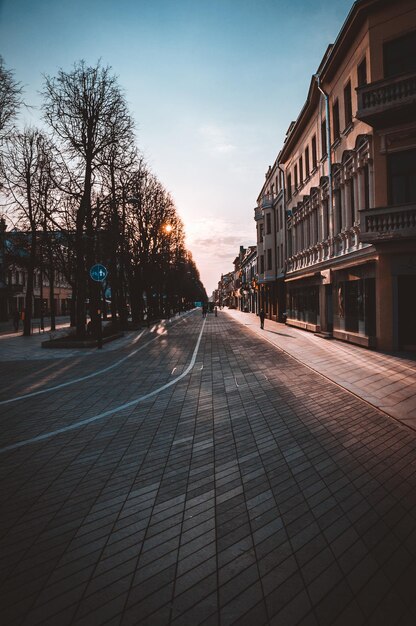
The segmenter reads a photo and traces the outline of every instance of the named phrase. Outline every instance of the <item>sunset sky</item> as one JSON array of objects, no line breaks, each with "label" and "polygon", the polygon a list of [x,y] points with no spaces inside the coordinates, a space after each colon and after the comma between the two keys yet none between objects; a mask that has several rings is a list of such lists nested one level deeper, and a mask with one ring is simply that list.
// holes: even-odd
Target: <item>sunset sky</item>
[{"label": "sunset sky", "polygon": [[21,123],[38,124],[42,74],[55,75],[58,69],[70,70],[74,62],[81,59],[93,65],[100,59],[114,69],[124,90],[136,123],[138,144],[151,168],[172,195],[185,225],[188,248],[192,251],[208,294],[214,289],[222,272],[230,271],[240,245],[254,244],[256,239],[253,211],[268,165],[272,163],[281,147],[290,122],[296,118],[305,100],[311,75],[315,72],[328,44],[334,41],[352,5],[352,0],[219,0],[41,0],[0,0],[0,52],[7,68],[14,69],[16,79],[24,85],[26,103],[34,106],[23,112]]}]

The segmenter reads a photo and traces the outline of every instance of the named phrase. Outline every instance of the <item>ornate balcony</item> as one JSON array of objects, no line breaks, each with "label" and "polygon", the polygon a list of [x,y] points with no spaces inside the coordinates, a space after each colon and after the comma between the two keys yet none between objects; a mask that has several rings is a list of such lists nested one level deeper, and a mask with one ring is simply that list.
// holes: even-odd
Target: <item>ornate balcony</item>
[{"label": "ornate balcony", "polygon": [[409,239],[416,238],[416,204],[411,204],[369,209],[360,211],[360,241],[367,243],[377,243],[405,239]]},{"label": "ornate balcony", "polygon": [[265,194],[261,199],[261,207],[264,209],[271,208],[273,204],[273,195],[271,194]]},{"label": "ornate balcony", "polygon": [[416,119],[416,73],[385,79],[357,88],[358,104],[357,118],[370,125],[375,128],[381,128],[410,121]]},{"label": "ornate balcony", "polygon": [[255,215],[254,217],[255,221],[258,221],[263,219],[264,215],[263,216],[263,211],[261,207],[255,207],[254,211]]}]

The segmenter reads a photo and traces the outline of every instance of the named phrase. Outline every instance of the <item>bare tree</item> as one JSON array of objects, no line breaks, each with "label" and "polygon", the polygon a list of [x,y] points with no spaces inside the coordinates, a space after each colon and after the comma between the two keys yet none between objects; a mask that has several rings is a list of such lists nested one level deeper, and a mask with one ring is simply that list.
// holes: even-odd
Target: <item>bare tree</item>
[{"label": "bare tree", "polygon": [[82,60],[69,72],[60,71],[56,77],[46,77],[44,93],[44,114],[50,125],[66,150],[68,157],[72,159],[81,179],[82,194],[77,211],[75,240],[76,258],[76,328],[78,337],[84,337],[86,329],[85,301],[87,295],[88,267],[94,260],[92,256],[92,246],[87,244],[93,233],[94,228],[92,206],[92,194],[94,182],[94,176],[101,168],[107,151],[124,137],[131,134],[132,123],[125,100],[115,76],[111,74],[111,67],[101,67],[100,61],[94,67],[88,67]]},{"label": "bare tree", "polygon": [[31,332],[31,325],[34,284],[34,271],[37,263],[38,245],[38,230],[41,226],[41,220],[45,199],[45,194],[49,188],[49,170],[44,159],[46,138],[37,130],[32,128],[27,128],[23,132],[14,134],[6,142],[5,156],[2,166],[2,175],[4,182],[4,190],[9,200],[10,206],[17,216],[19,223],[26,232],[25,242],[28,252],[28,256],[26,260],[27,276],[24,327],[24,335],[28,336]]},{"label": "bare tree", "polygon": [[13,72],[5,67],[2,57],[0,55],[0,143],[4,140],[7,135],[12,129],[14,117],[15,118],[22,103],[22,86],[14,78]]}]

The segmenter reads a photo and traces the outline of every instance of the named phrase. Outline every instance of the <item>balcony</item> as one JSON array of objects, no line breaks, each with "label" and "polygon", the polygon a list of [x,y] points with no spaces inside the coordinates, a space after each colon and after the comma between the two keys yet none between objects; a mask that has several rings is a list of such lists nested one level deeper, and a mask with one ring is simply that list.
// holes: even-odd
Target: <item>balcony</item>
[{"label": "balcony", "polygon": [[416,118],[416,73],[409,74],[385,79],[357,88],[358,104],[357,118],[375,128],[379,129],[387,127],[412,121]]},{"label": "balcony", "polygon": [[263,209],[267,209],[272,207],[273,203],[273,195],[271,194],[265,194],[261,199],[261,208]]},{"label": "balcony", "polygon": [[360,240],[365,243],[376,243],[393,241],[416,238],[416,204],[411,204],[369,209],[360,211]]},{"label": "balcony", "polygon": [[254,211],[255,213],[254,219],[257,221],[262,220],[264,216],[263,215],[263,211],[261,207],[255,207]]}]

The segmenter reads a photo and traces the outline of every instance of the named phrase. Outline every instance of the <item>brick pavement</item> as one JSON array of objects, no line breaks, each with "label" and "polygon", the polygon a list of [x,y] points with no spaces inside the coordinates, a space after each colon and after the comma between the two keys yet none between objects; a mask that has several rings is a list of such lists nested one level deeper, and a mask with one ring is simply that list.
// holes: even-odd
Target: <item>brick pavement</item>
[{"label": "brick pavement", "polygon": [[[4,624],[84,624],[271,625],[415,624],[416,602],[413,585],[416,573],[416,494],[415,433],[317,374],[224,315],[208,318],[193,372],[155,397],[87,426],[0,455],[2,516],[0,522],[1,619]],[[169,380],[189,362],[201,325],[200,315],[195,315],[149,346],[108,377],[65,388],[65,394],[55,392],[2,407],[2,444],[90,415]],[[99,357],[102,366],[129,348],[125,345],[119,351],[104,351]],[[27,376],[25,361],[13,362],[16,376]],[[89,371],[86,359],[78,361],[79,372]]]},{"label": "brick pavement", "polygon": [[397,353],[391,354],[381,353],[338,341],[329,341],[316,336],[312,333],[267,320],[264,331],[260,330],[258,316],[227,309],[221,313],[230,316],[260,336],[314,370],[410,427],[416,430],[416,355],[411,353]]}]

